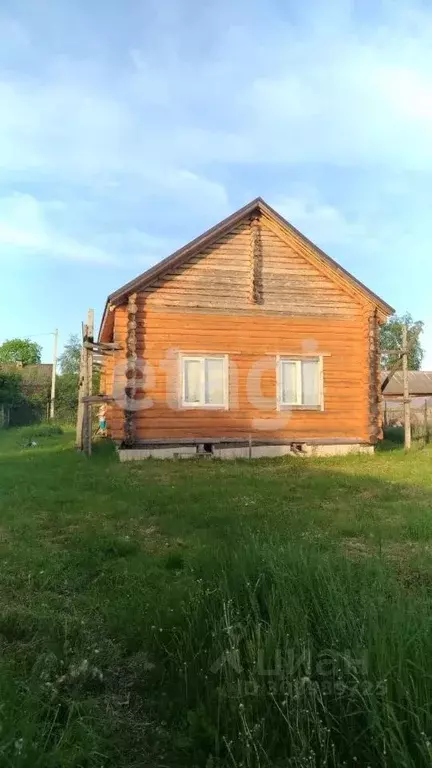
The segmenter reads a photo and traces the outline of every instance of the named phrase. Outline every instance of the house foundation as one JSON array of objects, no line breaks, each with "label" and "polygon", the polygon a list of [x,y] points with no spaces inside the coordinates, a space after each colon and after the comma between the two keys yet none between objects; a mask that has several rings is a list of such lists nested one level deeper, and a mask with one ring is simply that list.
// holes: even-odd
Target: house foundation
[{"label": "house foundation", "polygon": [[118,454],[121,462],[143,460],[151,458],[160,460],[171,459],[171,460],[196,458],[230,460],[245,459],[274,458],[289,455],[294,455],[299,457],[318,456],[341,456],[351,454],[374,454],[374,446],[360,441],[345,441],[309,442],[295,441],[287,443],[253,443],[241,441],[224,442],[208,439],[204,442],[200,441],[192,441],[188,443],[142,444],[131,447],[118,447]]}]

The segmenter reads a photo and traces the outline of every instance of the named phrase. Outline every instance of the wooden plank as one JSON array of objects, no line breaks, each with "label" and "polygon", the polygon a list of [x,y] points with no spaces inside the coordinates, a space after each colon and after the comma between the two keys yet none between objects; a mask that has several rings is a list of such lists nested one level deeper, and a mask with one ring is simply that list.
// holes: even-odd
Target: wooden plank
[{"label": "wooden plank", "polygon": [[82,402],[92,405],[107,403],[111,403],[114,402],[114,398],[110,395],[88,395],[83,397],[82,398]]},{"label": "wooden plank", "polygon": [[106,343],[91,341],[85,341],[84,346],[88,349],[94,352],[100,353],[105,351],[109,352],[113,351],[117,351],[123,349],[123,345],[116,343]]},{"label": "wooden plank", "polygon": [[136,300],[136,293],[129,295],[127,310],[127,324],[126,347],[126,362],[125,385],[124,390],[126,402],[126,406],[124,410],[124,440],[126,445],[133,445],[136,438],[134,401],[136,394],[136,371],[137,351],[136,326],[134,319],[138,311]]},{"label": "wooden plank", "polygon": [[93,358],[91,342],[93,341],[94,333],[94,311],[89,309],[87,318],[87,322],[82,328],[82,345],[80,362],[77,419],[76,442],[76,447],[91,456],[92,432],[92,415],[91,408],[88,402],[88,398],[92,393],[93,369]]},{"label": "wooden plank", "polygon": [[306,438],[293,436],[289,438],[278,439],[266,438],[253,438],[249,435],[243,437],[210,437],[205,435],[197,438],[177,438],[174,436],[171,438],[149,439],[140,439],[134,445],[145,447],[143,446],[157,445],[161,446],[190,445],[196,445],[204,443],[223,444],[242,444],[247,446],[251,443],[253,445],[290,445],[291,443],[329,445],[368,445],[368,443],[358,437],[346,438],[326,438],[316,437]]},{"label": "wooden plank", "polygon": [[[230,306],[206,307],[173,306],[168,300],[163,304],[146,304],[147,309],[164,315],[171,314],[199,314],[207,316],[214,315],[229,318],[241,316],[253,317],[257,319],[260,317],[271,316],[282,319],[302,320],[306,318],[315,319],[313,312],[309,307],[299,307],[297,311],[292,311],[292,308],[288,307],[282,310],[267,306],[259,306],[244,308]],[[352,320],[360,315],[357,313],[350,308],[349,312],[342,312],[337,314],[324,311],[320,314],[320,318],[339,319],[342,323],[345,319]]]}]

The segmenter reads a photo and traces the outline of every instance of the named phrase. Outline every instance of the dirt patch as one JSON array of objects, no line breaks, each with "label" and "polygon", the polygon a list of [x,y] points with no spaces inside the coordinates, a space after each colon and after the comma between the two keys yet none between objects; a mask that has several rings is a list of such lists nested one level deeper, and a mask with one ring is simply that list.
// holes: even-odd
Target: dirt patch
[{"label": "dirt patch", "polygon": [[417,557],[432,556],[432,546],[423,542],[411,541],[401,542],[393,541],[379,542],[374,539],[368,539],[352,537],[343,539],[342,543],[342,547],[346,555],[353,558],[364,557],[381,557],[385,560],[395,564],[401,564],[406,563]]}]

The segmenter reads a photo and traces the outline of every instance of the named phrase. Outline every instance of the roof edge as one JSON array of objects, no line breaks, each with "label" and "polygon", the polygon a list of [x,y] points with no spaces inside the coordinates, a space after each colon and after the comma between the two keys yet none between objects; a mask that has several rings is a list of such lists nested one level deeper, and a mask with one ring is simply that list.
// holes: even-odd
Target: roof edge
[{"label": "roof edge", "polygon": [[137,289],[141,282],[146,282],[164,273],[166,266],[173,266],[184,257],[188,257],[195,251],[204,247],[216,236],[220,236],[256,209],[264,202],[261,198],[257,198],[252,201],[224,219],[194,239],[141,274],[136,278],[126,284],[112,294],[108,296],[108,301],[112,302],[116,302],[120,301],[130,293]]},{"label": "roof edge", "polygon": [[376,294],[350,272],[343,267],[300,231],[289,222],[279,213],[263,200],[259,198],[259,205],[261,210],[276,219],[279,224],[300,239],[315,251],[335,272],[339,273],[345,279],[351,282],[374,303],[381,307],[387,315],[394,314],[395,309]]},{"label": "roof edge", "polygon": [[99,338],[101,338],[111,304],[122,304],[129,294],[139,290],[143,287],[164,274],[169,269],[179,266],[197,252],[204,248],[216,238],[222,236],[238,223],[257,210],[275,220],[278,224],[301,240],[308,246],[331,268],[345,280],[351,283],[373,303],[379,307],[386,316],[393,314],[396,310],[381,298],[310,240],[260,197],[253,200],[206,231],[132,280],[108,296],[101,323],[99,334]]}]

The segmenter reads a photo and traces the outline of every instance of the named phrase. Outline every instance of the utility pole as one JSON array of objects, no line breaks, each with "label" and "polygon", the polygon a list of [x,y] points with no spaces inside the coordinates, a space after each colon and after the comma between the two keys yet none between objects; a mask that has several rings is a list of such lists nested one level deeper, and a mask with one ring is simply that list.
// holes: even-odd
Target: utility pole
[{"label": "utility pole", "polygon": [[50,405],[50,419],[53,420],[55,415],[55,402],[56,380],[57,359],[58,343],[58,328],[54,332],[54,341],[53,354],[52,373],[51,388]]},{"label": "utility pole", "polygon": [[402,360],[403,382],[404,419],[404,446],[407,451],[411,448],[411,432],[410,409],[408,374],[408,351],[409,353],[408,340],[407,325],[405,323],[402,329]]}]

